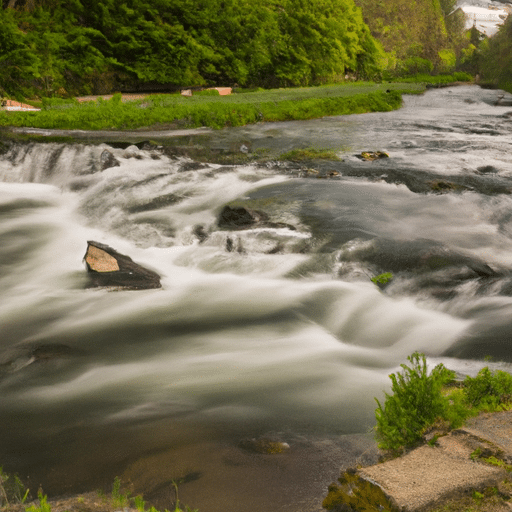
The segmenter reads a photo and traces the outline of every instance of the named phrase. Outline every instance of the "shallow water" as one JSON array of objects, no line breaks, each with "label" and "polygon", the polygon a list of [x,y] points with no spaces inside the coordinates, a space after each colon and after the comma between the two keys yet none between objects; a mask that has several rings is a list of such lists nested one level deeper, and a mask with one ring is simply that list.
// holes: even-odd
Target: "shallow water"
[{"label": "shallow water", "polygon": [[[157,149],[115,149],[105,145],[26,144],[13,146],[0,160],[0,446],[0,462],[51,493],[82,490],[107,483],[117,474],[154,496],[157,504],[170,508],[170,481],[189,476],[180,489],[180,499],[203,512],[246,510],[318,510],[328,485],[343,465],[361,458],[371,445],[363,435],[373,426],[375,401],[390,386],[388,377],[415,349],[427,353],[431,365],[441,362],[462,374],[477,372],[488,355],[498,368],[510,368],[512,231],[511,225],[512,127],[511,107],[493,106],[497,92],[464,85],[406,98],[404,108],[395,112],[327,118],[315,121],[265,124],[216,132],[208,136],[211,146],[228,146],[237,141],[249,141],[252,150],[317,146],[337,149],[343,162],[236,166],[200,165],[167,156]],[[105,243],[161,274],[163,289],[134,292],[87,289],[82,259],[89,239]],[[290,226],[227,232],[216,227],[222,205],[235,200],[268,213],[272,219]],[[249,454],[237,446],[242,439],[267,435],[290,444],[290,453],[280,455]],[[364,163],[355,156],[363,150],[386,150],[391,158]],[[108,148],[121,165],[101,171],[101,154]],[[394,280],[382,291],[369,277],[392,271]],[[457,186],[444,193],[433,193],[431,183],[442,179]],[[329,180],[310,178],[331,171],[339,173]],[[197,237],[198,224],[209,237]]]}]

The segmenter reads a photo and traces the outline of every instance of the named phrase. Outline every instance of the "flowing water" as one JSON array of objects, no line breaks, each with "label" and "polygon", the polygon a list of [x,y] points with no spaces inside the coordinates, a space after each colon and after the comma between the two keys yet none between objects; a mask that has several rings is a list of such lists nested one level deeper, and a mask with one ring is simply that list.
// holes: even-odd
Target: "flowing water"
[{"label": "flowing water", "polygon": [[[203,511],[319,510],[328,484],[337,476],[341,466],[364,458],[371,444],[365,434],[374,424],[375,401],[390,385],[388,376],[416,350],[426,353],[430,364],[441,362],[462,374],[475,374],[492,357],[492,367],[509,369],[512,362],[512,107],[494,105],[499,93],[465,85],[408,97],[400,111],[228,129],[211,135],[212,146],[246,140],[243,150],[328,147],[337,149],[343,161],[303,164],[232,165],[201,164],[170,156],[156,147],[116,149],[105,144],[14,144],[0,159],[0,463],[51,493],[85,490],[122,476],[169,509],[172,504],[171,481],[182,479],[179,499]],[[86,288],[87,276],[82,262],[88,239],[107,244],[162,275],[162,290],[116,291]],[[216,221],[223,205],[233,201],[264,212],[280,224],[230,232],[219,228]],[[256,455],[238,446],[241,440],[266,436],[290,444],[286,454]],[[365,150],[385,150],[391,157],[367,163],[355,156]],[[121,165],[100,170],[103,150],[110,151]],[[393,280],[381,290],[369,278],[391,271]]]}]

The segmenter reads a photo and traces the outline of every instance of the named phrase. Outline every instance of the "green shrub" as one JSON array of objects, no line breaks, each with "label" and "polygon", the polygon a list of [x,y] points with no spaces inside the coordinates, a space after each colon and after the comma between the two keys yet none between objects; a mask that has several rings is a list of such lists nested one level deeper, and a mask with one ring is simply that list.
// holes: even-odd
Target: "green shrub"
[{"label": "green shrub", "polygon": [[468,82],[473,80],[473,76],[466,72],[459,72],[461,71],[453,73],[453,76],[457,81]]},{"label": "green shrub", "polygon": [[216,89],[203,89],[205,90],[195,91],[193,93],[194,95],[207,96],[219,96],[220,94],[218,90]]},{"label": "green shrub", "polygon": [[442,388],[454,378],[455,374],[440,364],[435,367],[429,375],[425,355],[416,352],[407,358],[412,365],[401,364],[402,371],[396,374],[391,374],[390,378],[392,382],[392,395],[385,393],[385,401],[383,405],[376,399],[377,404],[376,415],[376,436],[380,448],[393,452],[399,452],[408,447],[412,447],[420,441],[425,428],[434,423],[437,418],[445,418],[449,416],[448,410],[450,406],[448,398],[442,394]]},{"label": "green shrub", "polygon": [[452,72],[455,67],[456,61],[456,56],[454,51],[450,49],[443,49],[438,52],[438,56],[441,62],[437,70],[442,73],[448,73]]},{"label": "green shrub", "polygon": [[38,493],[39,502],[39,506],[34,505],[30,505],[26,510],[26,512],[51,512],[51,507],[48,503],[47,500],[47,496],[42,494],[42,492]]},{"label": "green shrub", "polygon": [[393,278],[393,274],[389,272],[385,272],[385,273],[380,274],[371,278],[372,282],[379,286],[383,286],[388,284]]},{"label": "green shrub", "polygon": [[464,381],[465,396],[467,404],[482,410],[494,411],[504,407],[512,402],[512,375],[506,372],[500,370],[493,372],[487,367],[484,367],[475,378],[467,376]]},{"label": "green shrub", "polygon": [[0,508],[6,505],[25,503],[29,495],[29,489],[26,488],[17,474],[12,475],[4,472],[2,467],[0,465]]},{"label": "green shrub", "polygon": [[421,73],[427,74],[433,71],[433,64],[430,60],[419,57],[411,57],[403,61],[403,66],[405,74],[411,75]]}]

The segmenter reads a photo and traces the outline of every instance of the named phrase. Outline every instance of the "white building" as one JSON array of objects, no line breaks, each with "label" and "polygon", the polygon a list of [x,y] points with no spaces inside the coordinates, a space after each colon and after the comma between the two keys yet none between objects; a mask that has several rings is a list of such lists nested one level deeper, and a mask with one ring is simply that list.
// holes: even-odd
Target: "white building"
[{"label": "white building", "polygon": [[497,33],[499,27],[506,19],[509,14],[507,10],[495,8],[491,9],[469,5],[461,5],[460,7],[464,13],[466,18],[466,29],[469,29],[474,26],[481,32],[490,37]]}]

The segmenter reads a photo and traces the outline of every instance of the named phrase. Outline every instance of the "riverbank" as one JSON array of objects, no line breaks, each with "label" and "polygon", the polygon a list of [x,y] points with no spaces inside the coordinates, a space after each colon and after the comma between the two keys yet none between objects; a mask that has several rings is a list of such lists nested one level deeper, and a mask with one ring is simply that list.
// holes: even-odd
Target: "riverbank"
[{"label": "riverbank", "polygon": [[99,99],[95,102],[82,102],[56,99],[46,101],[41,112],[0,112],[0,127],[25,127],[45,129],[86,130],[131,130],[144,127],[150,129],[168,130],[202,127],[218,129],[227,126],[240,126],[262,122],[305,120],[327,116],[395,110],[402,105],[402,94],[419,94],[425,91],[426,83],[368,83],[359,82],[316,87],[289,89],[259,90],[226,96],[212,95],[210,91],[189,97],[178,95],[153,95],[123,103],[121,94],[116,94],[109,100]]},{"label": "riverbank", "polygon": [[[399,457],[380,464],[349,471],[341,475],[338,485],[332,484],[324,503],[326,509],[336,511],[346,510],[344,506],[353,506],[355,510],[379,510],[379,505],[390,511],[419,512],[463,512],[469,510],[476,512],[504,512],[510,510],[512,498],[512,482],[510,461],[512,457],[512,411],[482,414],[468,421],[467,425],[438,438],[434,437],[423,445]],[[370,508],[359,508],[364,505]]]}]

